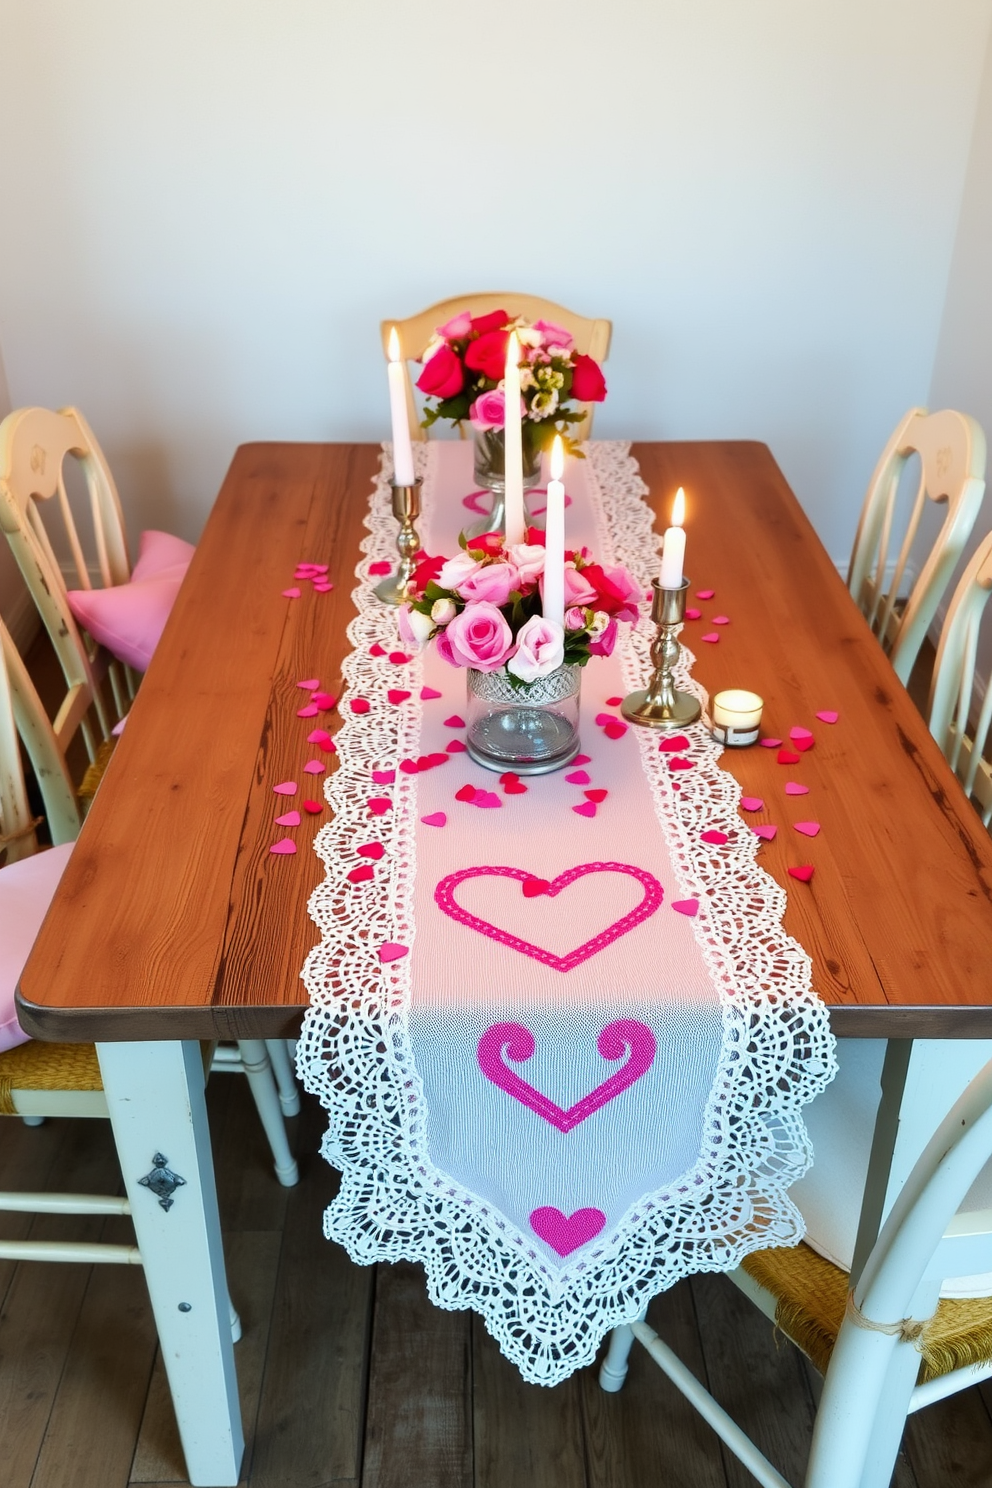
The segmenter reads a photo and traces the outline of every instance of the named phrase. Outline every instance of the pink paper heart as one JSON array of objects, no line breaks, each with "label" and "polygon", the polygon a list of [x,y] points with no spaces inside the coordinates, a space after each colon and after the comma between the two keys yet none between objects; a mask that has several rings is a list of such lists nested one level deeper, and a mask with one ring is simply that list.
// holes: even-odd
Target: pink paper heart
[{"label": "pink paper heart", "polygon": [[[291,599],[298,599],[301,595],[301,591],[299,587],[294,586],[281,591],[282,596]],[[273,848],[272,851],[277,851],[277,848]],[[294,845],[293,851],[296,850]]]},{"label": "pink paper heart", "polygon": [[606,872],[623,874],[635,878],[643,887],[643,899],[635,909],[622,916],[594,937],[562,956],[539,947],[463,909],[454,896],[460,883],[476,878],[497,877],[516,879],[521,882],[535,876],[527,870],[504,866],[480,866],[459,870],[441,879],[434,892],[435,900],[441,910],[457,922],[559,971],[567,972],[611,944],[655,913],[663,902],[664,892],[658,880],[644,869],[629,864],[593,862],[576,866],[561,873],[551,883],[547,893],[552,899],[577,880],[588,875]]},{"label": "pink paper heart", "polygon": [[425,701],[437,699],[442,697],[442,693],[438,690],[428,686],[421,687],[420,698]]},{"label": "pink paper heart", "polygon": [[659,745],[660,752],[677,753],[689,747],[690,743],[689,739],[683,734],[679,734],[672,737],[667,737],[662,740]]},{"label": "pink paper heart", "polygon": [[442,811],[438,811],[421,817],[421,821],[428,826],[440,828],[445,826],[447,821],[446,813]]},{"label": "pink paper heart", "polygon": [[286,826],[299,826],[301,822],[300,813],[296,809],[275,818],[275,824]]},{"label": "pink paper heart", "polygon": [[607,797],[609,793],[606,788],[596,788],[585,790],[583,793],[586,799],[596,804],[602,803]]},{"label": "pink paper heart", "polygon": [[373,782],[382,785],[393,783],[396,777],[396,770],[373,770],[371,773]]},{"label": "pink paper heart", "polygon": [[668,767],[671,772],[688,770],[694,768],[694,762],[688,759],[675,757],[668,760]]},{"label": "pink paper heart", "polygon": [[356,850],[358,855],[374,860],[379,860],[384,856],[385,850],[384,845],[378,842],[374,842],[358,847]]},{"label": "pink paper heart", "polygon": [[328,752],[336,752],[336,747],[332,738],[325,730],[315,729],[307,736],[307,742],[318,746]]},{"label": "pink paper heart", "polygon": [[381,945],[379,952],[379,958],[381,963],[387,963],[395,960],[400,959],[408,954],[409,948],[403,944],[387,942]]},{"label": "pink paper heart", "polygon": [[565,776],[566,782],[576,785],[589,785],[591,778],[585,770],[575,770]]},{"label": "pink paper heart", "polygon": [[297,682],[296,686],[301,689],[306,690],[311,692],[320,687],[320,680],[316,678],[302,680]]},{"label": "pink paper heart", "polygon": [[322,711],[332,711],[336,705],[336,698],[331,694],[324,692],[316,692],[310,700],[316,707]]},{"label": "pink paper heart", "polygon": [[715,829],[710,829],[701,833],[701,840],[712,845],[724,845],[729,840],[727,834]]},{"label": "pink paper heart", "polygon": [[496,793],[483,790],[476,790],[471,802],[474,806],[485,809],[502,808],[502,802],[500,798]]},{"label": "pink paper heart", "polygon": [[715,644],[719,642],[720,636],[718,632],[711,632],[702,636],[701,640],[706,643]]},{"label": "pink paper heart", "polygon": [[829,725],[833,725],[838,721],[839,713],[833,710],[821,710],[816,713],[816,717],[823,722]]},{"label": "pink paper heart", "polygon": [[627,731],[627,725],[618,721],[614,721],[605,725],[603,729],[604,734],[609,738],[613,740],[619,739],[625,735]]},{"label": "pink paper heart", "polygon": [[317,581],[313,583],[313,590],[317,593],[324,593],[331,592],[334,587],[333,583]]},{"label": "pink paper heart", "polygon": [[454,714],[443,721],[445,727],[454,728],[463,728],[466,726],[463,718],[456,714]]},{"label": "pink paper heart", "polygon": [[[478,1064],[488,1080],[563,1133],[568,1133],[631,1086],[651,1068],[657,1052],[656,1041],[651,1029],[639,1020],[620,1019],[606,1025],[597,1037],[597,1050],[603,1059],[615,1062],[627,1056],[625,1064],[571,1107],[564,1109],[507,1066],[506,1059],[522,1064],[532,1058],[536,1046],[533,1034],[526,1026],[516,1022],[503,1022],[492,1025],[480,1038],[477,1050]],[[542,892],[550,892],[551,885]]]},{"label": "pink paper heart", "polygon": [[315,775],[324,773],[326,768],[322,761],[310,760],[304,766],[304,773]]},{"label": "pink paper heart", "polygon": [[769,824],[762,824],[752,828],[755,835],[764,840],[773,840],[777,833],[777,826]]},{"label": "pink paper heart", "polygon": [[691,607],[687,607],[684,613],[685,620],[690,621],[694,621],[700,619],[703,612],[697,608]]},{"label": "pink paper heart", "polygon": [[688,917],[695,917],[698,911],[699,903],[698,899],[693,898],[685,900],[672,902],[671,907],[676,911]]},{"label": "pink paper heart", "polygon": [[349,871],[346,876],[349,881],[353,883],[359,883],[369,881],[374,879],[374,868],[370,866],[361,866]]},{"label": "pink paper heart", "polygon": [[410,691],[401,689],[389,689],[387,692],[387,697],[390,704],[398,705],[408,699],[411,695]]},{"label": "pink paper heart", "polygon": [[760,740],[761,747],[770,748],[780,748],[783,742],[780,738],[767,737]]},{"label": "pink paper heart", "polygon": [[370,811],[373,815],[378,816],[384,815],[391,808],[392,803],[389,798],[381,797],[376,798],[369,798],[367,804]]},{"label": "pink paper heart", "polygon": [[812,838],[818,835],[821,829],[819,823],[814,821],[806,821],[794,823],[794,829],[805,836]]},{"label": "pink paper heart", "polygon": [[564,1257],[591,1241],[606,1227],[606,1215],[597,1208],[581,1208],[568,1217],[555,1206],[542,1206],[531,1213],[530,1222],[535,1234],[549,1245],[557,1254]]},{"label": "pink paper heart", "polygon": [[359,697],[350,701],[349,706],[354,715],[364,715],[369,713],[370,709],[370,704],[367,699]]},{"label": "pink paper heart", "polygon": [[695,597],[701,600],[711,600],[715,595],[715,590],[711,589],[697,590]]},{"label": "pink paper heart", "polygon": [[504,793],[508,795],[518,795],[527,793],[528,787],[518,780],[512,780],[506,782],[503,787]]},{"label": "pink paper heart", "polygon": [[376,657],[385,657],[387,653],[386,652],[382,645],[377,642],[369,646],[369,655]]},{"label": "pink paper heart", "polygon": [[763,798],[748,796],[742,796],[740,802],[741,808],[747,811],[757,811],[763,809],[764,803]]},{"label": "pink paper heart", "polygon": [[579,766],[591,763],[591,757],[585,754],[580,753],[575,758],[573,762],[576,766]]},{"label": "pink paper heart", "polygon": [[288,838],[285,838],[273,844],[270,848],[270,853],[278,855],[293,855],[298,851],[295,842]]},{"label": "pink paper heart", "polygon": [[813,865],[801,865],[787,868],[788,874],[794,878],[803,882],[809,882],[814,875],[815,869]]},{"label": "pink paper heart", "polygon": [[804,727],[797,726],[790,729],[790,738],[795,742],[814,738],[812,731]]},{"label": "pink paper heart", "polygon": [[301,718],[312,718],[317,716],[320,710],[315,704],[311,703],[306,705],[302,708],[297,710],[297,716]]},{"label": "pink paper heart", "polygon": [[712,620],[712,624],[720,626],[726,625],[730,623],[730,618],[724,615],[714,616]]},{"label": "pink paper heart", "polygon": [[785,793],[790,796],[800,796],[809,793],[809,787],[799,783],[790,781],[785,784]]},{"label": "pink paper heart", "polygon": [[287,796],[295,794],[298,789],[297,783],[286,781],[272,787],[274,793],[283,796]]},{"label": "pink paper heart", "polygon": [[595,803],[590,801],[586,801],[580,804],[575,805],[571,808],[575,813],[587,818],[594,818],[597,813],[597,807]]},{"label": "pink paper heart", "polygon": [[595,722],[597,726],[604,726],[617,721],[614,715],[601,712],[595,716]]},{"label": "pink paper heart", "polygon": [[451,754],[463,752],[466,752],[466,746],[461,740],[453,740],[445,747],[447,753]]},{"label": "pink paper heart", "polygon": [[388,654],[388,659],[391,664],[398,665],[406,665],[412,658],[407,654],[400,651],[393,651]]},{"label": "pink paper heart", "polygon": [[524,898],[532,898],[541,896],[547,893],[551,883],[547,880],[538,878],[527,878],[522,883],[522,890]]},{"label": "pink paper heart", "polygon": [[389,561],[385,560],[379,560],[370,564],[368,572],[370,576],[382,576],[391,573],[391,565]]}]

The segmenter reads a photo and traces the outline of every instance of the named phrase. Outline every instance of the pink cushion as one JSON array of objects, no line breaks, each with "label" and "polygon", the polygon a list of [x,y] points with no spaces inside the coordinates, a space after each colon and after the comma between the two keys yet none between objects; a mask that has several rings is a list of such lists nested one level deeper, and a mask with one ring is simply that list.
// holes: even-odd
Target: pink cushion
[{"label": "pink cushion", "polygon": [[104,646],[119,660],[142,672],[146,670],[162,633],[195,549],[192,545],[164,533],[150,531],[141,534],[138,560],[129,583],[105,589],[67,591],[69,606],[75,618],[97,642]]},{"label": "pink cushion", "polygon": [[20,1027],[15,1011],[14,996],[20,976],[73,848],[70,843],[34,855],[0,870],[0,1052],[27,1041],[29,1037]]}]

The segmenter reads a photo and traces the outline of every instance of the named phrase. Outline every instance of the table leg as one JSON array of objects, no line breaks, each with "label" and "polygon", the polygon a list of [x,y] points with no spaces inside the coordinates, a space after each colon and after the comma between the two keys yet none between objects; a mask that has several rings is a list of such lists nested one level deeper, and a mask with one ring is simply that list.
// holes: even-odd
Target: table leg
[{"label": "table leg", "polygon": [[98,1043],[97,1049],[115,1138],[177,1418],[190,1483],[201,1488],[231,1488],[237,1484],[244,1445],[234,1363],[229,1305],[204,1094],[204,1073],[200,1044],[188,1042]]}]

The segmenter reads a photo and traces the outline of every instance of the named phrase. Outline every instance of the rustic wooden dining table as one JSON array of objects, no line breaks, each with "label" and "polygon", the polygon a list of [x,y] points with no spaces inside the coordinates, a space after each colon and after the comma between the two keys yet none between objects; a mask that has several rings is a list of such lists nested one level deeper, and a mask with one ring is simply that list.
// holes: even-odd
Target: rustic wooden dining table
[{"label": "rustic wooden dining table", "polygon": [[[239,448],[198,546],[191,568],[21,981],[18,1010],[25,1029],[39,1039],[95,1042],[192,1484],[237,1484],[243,1444],[198,1040],[293,1036],[306,1008],[300,969],[318,937],[305,906],[323,871],[308,842],[326,814],[303,818],[296,855],[271,854],[279,800],[272,788],[299,769],[298,680],[312,676],[339,692],[355,565],[379,449],[371,445],[256,443]],[[695,642],[695,678],[711,691],[742,685],[764,696],[764,730],[787,737],[790,724],[835,709],[838,724],[819,728],[802,777],[815,791],[821,832],[805,853],[817,870],[808,884],[786,874],[803,855],[785,830],[763,847],[760,862],[789,891],[784,926],[812,957],[814,983],[838,1036],[888,1040],[879,1117],[858,1242],[863,1255],[928,1132],[987,1055],[992,1032],[992,844],[765,446],[751,441],[634,444],[655,512],[666,511],[677,485],[689,493],[688,572],[716,593],[731,621],[715,645]],[[775,750],[726,751],[722,762],[756,795],[782,780]],[[298,562],[327,562],[333,590],[287,597]],[[169,1194],[141,1182],[164,1169],[184,1180]]]}]

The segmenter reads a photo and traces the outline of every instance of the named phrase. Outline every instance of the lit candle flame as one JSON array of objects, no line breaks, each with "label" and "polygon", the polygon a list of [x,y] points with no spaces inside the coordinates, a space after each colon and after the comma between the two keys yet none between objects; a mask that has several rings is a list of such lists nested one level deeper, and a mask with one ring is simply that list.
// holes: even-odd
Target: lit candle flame
[{"label": "lit candle flame", "polygon": [[550,460],[550,475],[553,480],[560,481],[563,473],[564,461],[564,452],[561,434],[556,434],[553,442]]},{"label": "lit candle flame", "polygon": [[401,361],[400,345],[397,330],[394,325],[391,329],[388,342],[388,357],[391,362],[397,362]]},{"label": "lit candle flame", "polygon": [[677,527],[683,527],[685,518],[685,496],[683,488],[679,486],[673,504],[671,520],[671,525]]}]

